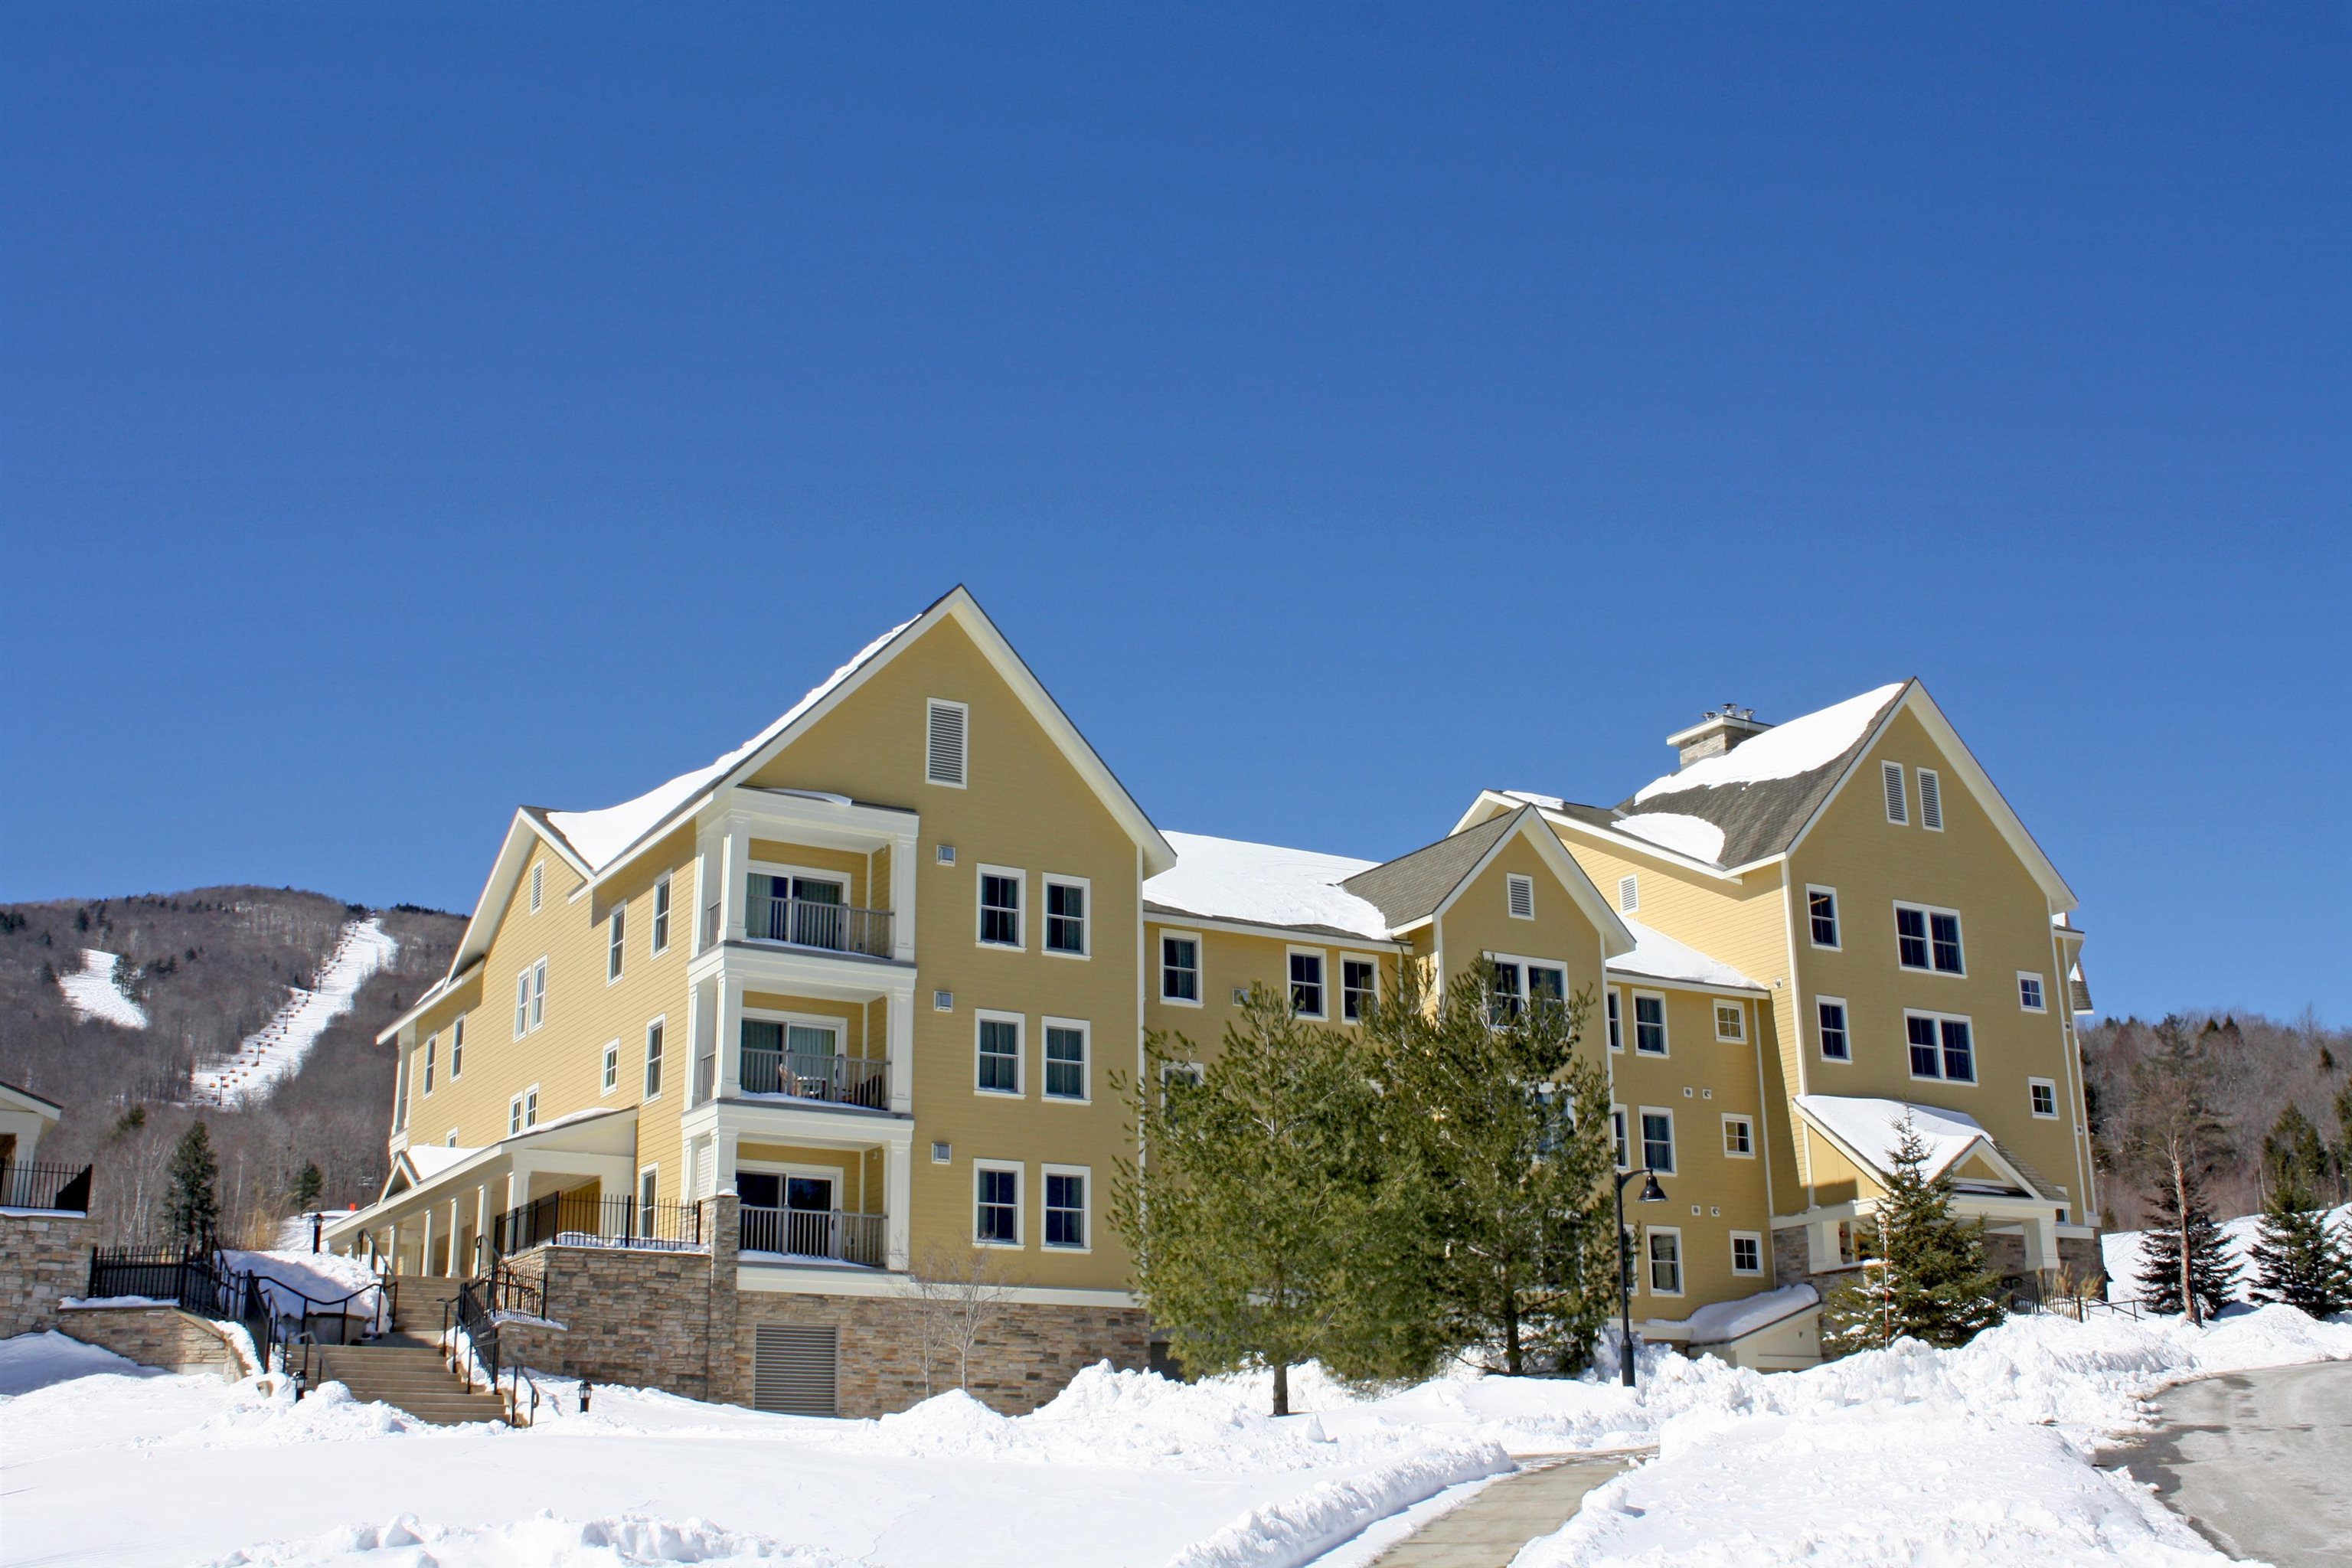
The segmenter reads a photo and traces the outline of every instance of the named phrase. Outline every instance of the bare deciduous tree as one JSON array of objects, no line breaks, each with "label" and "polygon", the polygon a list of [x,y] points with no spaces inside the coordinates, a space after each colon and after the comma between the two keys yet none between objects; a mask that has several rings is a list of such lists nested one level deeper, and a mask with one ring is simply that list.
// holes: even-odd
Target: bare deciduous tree
[{"label": "bare deciduous tree", "polygon": [[934,1394],[933,1367],[940,1360],[951,1360],[955,1368],[955,1387],[969,1390],[971,1361],[977,1344],[1011,1299],[1013,1284],[995,1274],[992,1255],[982,1247],[954,1248],[934,1241],[909,1273],[908,1289],[916,1303],[925,1397]]}]

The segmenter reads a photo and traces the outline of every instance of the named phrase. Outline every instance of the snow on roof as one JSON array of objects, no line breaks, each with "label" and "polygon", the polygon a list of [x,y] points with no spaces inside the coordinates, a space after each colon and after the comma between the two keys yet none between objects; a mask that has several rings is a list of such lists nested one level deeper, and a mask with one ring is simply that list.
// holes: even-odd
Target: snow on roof
[{"label": "snow on roof", "polygon": [[1803,1094],[1795,1097],[1795,1104],[1810,1119],[1883,1173],[1893,1173],[1906,1113],[1928,1151],[1921,1175],[1931,1179],[1946,1171],[1979,1141],[1990,1141],[1982,1126],[1963,1113],[1887,1100]]},{"label": "snow on roof", "polygon": [[58,975],[58,984],[71,1010],[81,1019],[94,1019],[126,1028],[146,1029],[150,1021],[146,1010],[121,991],[118,983],[121,955],[94,949],[83,949],[81,970]]},{"label": "snow on roof", "polygon": [[1637,944],[1633,951],[1609,959],[1607,969],[1661,979],[1760,991],[1766,989],[1737,970],[1628,916],[1620,917]]},{"label": "snow on roof", "polygon": [[1378,907],[1335,884],[1379,863],[1271,845],[1169,831],[1162,835],[1178,854],[1176,866],[1146,880],[1142,894],[1149,902],[1205,917],[1282,926],[1321,926],[1386,941],[1391,930]]},{"label": "snow on roof", "polygon": [[1698,816],[1669,812],[1653,812],[1618,817],[1612,825],[1618,830],[1680,854],[1711,863],[1719,863],[1726,840],[1723,827]]},{"label": "snow on roof", "polygon": [[1821,1300],[1815,1287],[1800,1283],[1737,1300],[1712,1303],[1695,1310],[1685,1321],[1690,1346],[1727,1343],[1777,1323]]},{"label": "snow on roof", "polygon": [[677,776],[633,799],[598,811],[546,813],[546,821],[571,844],[593,871],[599,871],[742,761],[752,754],[830,694],[914,623],[903,622],[877,637],[757,735],[709,764]]},{"label": "snow on roof", "polygon": [[412,1145],[404,1152],[420,1180],[428,1181],[480,1152],[480,1147],[434,1145]]},{"label": "snow on roof", "polygon": [[1874,718],[1902,689],[1904,682],[1885,686],[1769,729],[1729,752],[1698,761],[1645,784],[1633,797],[1637,802],[1693,788],[1743,784],[1793,777],[1829,764],[1856,742]]},{"label": "snow on roof", "polygon": [[1519,790],[1506,790],[1499,793],[1507,797],[1550,811],[1561,811],[1568,804],[1562,797]]}]

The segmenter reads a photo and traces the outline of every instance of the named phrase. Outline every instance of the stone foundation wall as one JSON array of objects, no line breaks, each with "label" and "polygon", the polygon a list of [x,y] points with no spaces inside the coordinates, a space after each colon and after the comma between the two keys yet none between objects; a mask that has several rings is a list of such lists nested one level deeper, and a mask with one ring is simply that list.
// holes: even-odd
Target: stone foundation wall
[{"label": "stone foundation wall", "polygon": [[80,1295],[89,1284],[91,1224],[85,1215],[17,1212],[0,1215],[0,1338],[58,1328],[58,1303],[64,1297]]},{"label": "stone foundation wall", "polygon": [[[839,1415],[869,1417],[896,1411],[957,1385],[952,1350],[935,1347],[927,1383],[920,1302],[906,1298],[737,1291],[735,1366],[731,1385],[715,1396],[736,1404],[751,1404],[757,1326],[763,1324],[832,1326],[838,1331],[837,1396]],[[1023,1415],[1055,1398],[1078,1371],[1106,1358],[1120,1368],[1142,1369],[1150,1361],[1147,1318],[1139,1309],[1007,1303],[997,1310],[974,1343],[968,1392],[1004,1415]]]},{"label": "stone foundation wall", "polygon": [[241,1330],[169,1306],[78,1306],[59,1309],[58,1327],[69,1337],[115,1352],[141,1364],[182,1373],[215,1373],[234,1383],[253,1373]]},{"label": "stone foundation wall", "polygon": [[2086,1282],[2105,1277],[2105,1268],[2101,1244],[2097,1237],[2069,1237],[2061,1236],[2056,1241],[2062,1268],[2079,1279]]},{"label": "stone foundation wall", "polygon": [[515,1322],[500,1325],[500,1359],[570,1376],[663,1389],[697,1398],[709,1397],[710,1259],[709,1253],[545,1246],[509,1260],[517,1277],[541,1289],[544,1316],[562,1328]]}]

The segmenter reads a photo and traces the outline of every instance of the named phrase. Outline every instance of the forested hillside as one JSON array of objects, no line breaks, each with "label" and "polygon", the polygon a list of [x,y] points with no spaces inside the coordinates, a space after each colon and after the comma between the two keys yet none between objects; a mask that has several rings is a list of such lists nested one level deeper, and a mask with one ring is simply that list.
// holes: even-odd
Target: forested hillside
[{"label": "forested hillside", "polygon": [[[257,1235],[294,1205],[306,1166],[315,1167],[323,1202],[366,1202],[382,1182],[394,1060],[373,1037],[445,972],[464,922],[456,915],[405,907],[378,911],[294,889],[230,887],[107,900],[0,905],[0,1077],[66,1106],[64,1122],[42,1142],[41,1159],[96,1163],[95,1208],[109,1240],[142,1240],[154,1231],[169,1151],[194,1121],[202,1116],[219,1152],[224,1221],[240,1235]],[[240,1042],[266,1028],[300,987],[312,986],[346,927],[373,918],[397,945],[389,961],[357,986],[351,1011],[330,1022],[291,1074],[243,1104],[191,1105],[194,1073],[234,1058]]]},{"label": "forested hillside", "polygon": [[[2346,1201],[2347,1145],[2352,1136],[2352,1030],[2326,1028],[2312,1015],[2292,1024],[2256,1016],[2192,1013],[2178,1018],[2210,1067],[2210,1098],[2222,1130],[2223,1153],[2204,1184],[2211,1212],[2224,1217],[2254,1213],[2291,1141],[2303,1144],[2302,1166],[2324,1162],[2320,1183],[2333,1202]],[[2148,1222],[2149,1208],[2146,1179],[2133,1169],[2126,1137],[2133,1092],[2133,1068],[2147,1057],[2162,1023],[2105,1019],[2081,1031],[2092,1124],[2101,1165],[2101,1198],[2108,1228],[2137,1229]],[[2305,1130],[2297,1139],[2296,1116]]]}]

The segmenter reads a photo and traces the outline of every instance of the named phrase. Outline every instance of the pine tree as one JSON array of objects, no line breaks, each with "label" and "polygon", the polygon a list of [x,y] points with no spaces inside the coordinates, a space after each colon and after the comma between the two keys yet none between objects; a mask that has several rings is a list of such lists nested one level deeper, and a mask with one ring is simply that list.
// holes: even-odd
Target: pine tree
[{"label": "pine tree", "polygon": [[205,1121],[198,1120],[176,1144],[169,1169],[171,1190],[166,1202],[166,1220],[172,1240],[190,1247],[209,1246],[217,1222],[219,1206],[216,1187],[218,1166]]},{"label": "pine tree", "polygon": [[2265,1189],[2285,1185],[2307,1194],[2326,1179],[2330,1160],[2328,1148],[2317,1127],[2293,1102],[2286,1106],[2263,1141],[2263,1158]]},{"label": "pine tree", "polygon": [[290,1196],[298,1212],[309,1213],[316,1209],[323,1189],[323,1178],[315,1162],[306,1162],[297,1175]]},{"label": "pine tree", "polygon": [[2193,1323],[2218,1314],[2232,1297],[2240,1270],[2203,1199],[2201,1177],[2186,1173],[2179,1183],[2159,1184],[2153,1194],[2157,1219],[2144,1235],[2144,1261],[2138,1280],[2141,1304],[2152,1312],[2186,1313]]},{"label": "pine tree", "polygon": [[1923,1173],[1928,1148],[1906,1113],[1894,1157],[1894,1164],[1866,1245],[1876,1257],[1867,1261],[1853,1280],[1833,1291],[1825,1310],[1831,1343],[1844,1350],[1883,1346],[1905,1336],[1946,1348],[1964,1344],[2005,1316],[2000,1276],[1987,1263],[1981,1222],[1962,1222],[1952,1211],[1950,1184],[1940,1174],[1931,1179]]},{"label": "pine tree", "polygon": [[2203,1179],[2231,1151],[2228,1131],[2213,1104],[2213,1061],[2177,1014],[2157,1025],[2151,1047],[2132,1068],[2132,1095],[2126,1116],[2126,1153],[2132,1164],[2147,1177],[2168,1236],[2148,1235],[2148,1255],[2167,1258],[2175,1278],[2159,1287],[2142,1279],[2147,1299],[2169,1300],[2194,1323],[2201,1322],[2210,1302],[2227,1299],[2226,1278],[2219,1299],[2210,1294],[2216,1268],[2229,1266],[2215,1239],[2208,1239],[2196,1226],[2211,1232],[2211,1221],[2196,1193]]},{"label": "pine tree", "polygon": [[2352,1235],[2329,1228],[2326,1212],[2300,1181],[2287,1180],[2273,1184],[2261,1217],[2251,1253],[2257,1278],[2252,1294],[2257,1300],[2283,1302],[2318,1318],[2352,1310]]},{"label": "pine tree", "polygon": [[1139,1304],[1170,1330],[1172,1353],[1191,1371],[1208,1374],[1263,1363],[1274,1371],[1273,1414],[1287,1415],[1289,1366],[1316,1358],[1344,1377],[1366,1378],[1421,1373],[1413,1325],[1395,1286],[1412,1274],[1396,1252],[1419,1236],[1411,1187],[1385,1173],[1380,1156],[1381,1107],[1358,1032],[1330,1029],[1295,1018],[1286,998],[1258,986],[1204,1069],[1189,1041],[1156,1032],[1146,1037],[1146,1077],[1121,1088],[1139,1130],[1139,1160],[1119,1162],[1109,1215],[1134,1255],[1134,1289]]},{"label": "pine tree", "polygon": [[1538,1359],[1554,1368],[1582,1365],[1616,1301],[1614,1216],[1605,1184],[1614,1159],[1608,1084],[1599,1058],[1577,1050],[1591,1001],[1496,990],[1491,966],[1465,973],[1434,996],[1425,964],[1406,963],[1391,995],[1371,1007],[1363,1024],[1367,1042],[1377,1055],[1396,1156],[1414,1172],[1411,1189],[1423,1195],[1418,1227],[1421,1274],[1404,1288],[1427,1290],[1428,1307],[1413,1318],[1444,1352],[1494,1346],[1503,1373],[1520,1375]]}]

